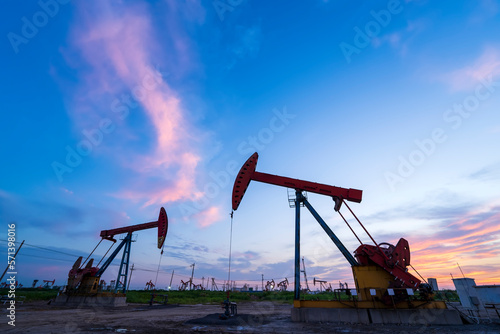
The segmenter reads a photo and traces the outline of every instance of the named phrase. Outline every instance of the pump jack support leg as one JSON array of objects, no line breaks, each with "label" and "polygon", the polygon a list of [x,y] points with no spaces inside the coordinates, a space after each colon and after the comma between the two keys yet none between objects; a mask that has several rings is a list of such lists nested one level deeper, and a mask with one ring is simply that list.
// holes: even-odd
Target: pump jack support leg
[{"label": "pump jack support leg", "polygon": [[[124,239],[125,247],[123,253],[118,275],[116,282],[115,289],[115,293],[119,292],[126,293],[129,265],[130,258],[130,254],[132,239],[132,234],[130,231]],[[119,284],[123,276],[123,285]]]},{"label": "pump jack support leg", "polygon": [[300,204],[303,197],[301,191],[296,191],[295,206],[295,265],[295,276],[294,280],[295,288],[294,299],[299,301],[300,297]]}]

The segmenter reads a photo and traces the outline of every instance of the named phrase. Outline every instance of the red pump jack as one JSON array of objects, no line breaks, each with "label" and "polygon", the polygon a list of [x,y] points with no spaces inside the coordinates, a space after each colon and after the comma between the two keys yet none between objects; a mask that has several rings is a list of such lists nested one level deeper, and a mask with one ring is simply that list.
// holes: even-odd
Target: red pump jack
[{"label": "red pump jack", "polygon": [[[408,240],[401,238],[395,246],[388,243],[377,244],[358,219],[358,221],[375,245],[363,244],[346,221],[349,227],[359,240],[361,244],[352,255],[315,210],[304,195],[305,191],[331,197],[334,202],[334,209],[343,217],[339,210],[344,203],[357,219],[345,201],[360,203],[362,199],[362,190],[338,187],[258,172],[255,170],[259,154],[255,153],[244,163],[237,175],[233,188],[232,197],[232,210],[237,210],[251,180],[294,189],[296,195],[295,200],[295,277],[294,306],[299,307],[305,306],[300,299],[300,208],[302,203],[311,213],[351,265],[356,286],[356,307],[379,308],[395,307],[398,302],[409,300],[408,296],[413,295],[413,291],[420,289],[420,295],[424,300],[418,305],[429,304],[430,286],[409,273],[407,268],[410,264],[410,252]],[[411,308],[416,305],[414,300],[413,303],[397,304],[402,308]],[[346,307],[344,303],[326,307]],[[447,308],[441,304],[430,308]]]},{"label": "red pump jack", "polygon": [[[125,293],[127,288],[129,263],[132,238],[132,233],[138,231],[153,228],[158,228],[158,239],[157,245],[160,250],[163,246],[168,229],[168,218],[165,210],[162,206],[160,210],[158,220],[147,223],[100,231],[101,240],[109,240],[115,243],[116,241],[115,236],[121,234],[127,234],[122,241],[101,267],[93,266],[93,259],[89,260],[83,268],[82,265],[82,257],[79,257],[68,274],[68,282],[66,294],[71,295],[94,295],[98,293],[99,284],[100,278],[118,254],[123,249],[123,253],[118,275],[114,289],[114,293]],[[93,251],[87,258],[87,259],[92,255]]]}]

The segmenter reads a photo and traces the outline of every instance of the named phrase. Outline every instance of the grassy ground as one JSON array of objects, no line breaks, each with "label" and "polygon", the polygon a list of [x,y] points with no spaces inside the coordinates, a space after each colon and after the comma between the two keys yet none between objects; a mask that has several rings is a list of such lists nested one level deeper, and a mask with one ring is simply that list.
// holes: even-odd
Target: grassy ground
[{"label": "grassy ground", "polygon": [[[178,291],[174,290],[170,291],[159,290],[154,292],[159,295],[168,295],[168,302],[172,304],[217,304],[226,299],[226,292],[218,291]],[[244,301],[271,301],[292,304],[294,295],[292,291],[279,292],[277,291],[267,292],[231,292],[230,297],[231,301],[239,302]],[[127,302],[132,303],[149,303],[152,291],[138,290],[127,292]],[[335,294],[323,292],[314,294],[301,294],[301,299],[310,300],[332,300],[336,299]],[[435,294],[434,300],[459,301],[458,295],[452,290],[443,290]],[[345,300],[349,299],[348,295],[342,294],[340,299]],[[154,299],[159,300],[160,298]]]},{"label": "grassy ground", "polygon": [[[168,295],[168,302],[172,304],[218,304],[227,298],[227,293],[220,291],[178,291],[174,290],[170,291],[158,290],[154,292],[160,295],[164,294]],[[293,299],[293,292],[231,292],[230,297],[231,301],[239,302],[244,301],[276,301],[291,304]],[[127,292],[127,302],[134,303],[149,303],[152,291],[136,290]]]},{"label": "grassy ground", "polygon": [[[24,296],[26,297],[25,301],[29,301],[48,300],[55,298],[57,296],[58,290],[56,289],[49,289],[27,288],[22,288],[16,290],[15,294],[18,301],[20,296]],[[9,295],[9,290],[7,289],[0,289],[0,295]]]},{"label": "grassy ground", "polygon": [[[173,304],[217,304],[226,299],[226,292],[218,291],[180,291],[174,290],[170,291],[160,290],[153,292],[159,295],[168,295],[168,303]],[[271,301],[292,304],[294,293],[291,291],[280,292],[276,291],[268,292],[231,292],[230,299],[235,302],[248,301]],[[25,301],[49,300],[56,297],[58,290],[54,289],[21,288],[16,290],[16,296],[26,296]],[[138,290],[132,290],[127,292],[127,302],[132,303],[149,303],[151,299],[151,295],[152,291]],[[459,301],[458,296],[454,290],[442,290],[435,294],[435,300]],[[334,299],[333,293],[318,293],[300,296],[307,300],[330,300]],[[0,295],[8,295],[8,289],[0,289]],[[345,300],[347,296],[344,295],[340,297]],[[156,301],[162,299],[157,297]]]},{"label": "grassy ground", "polygon": [[[174,304],[217,304],[227,298],[227,293],[220,291],[163,291],[161,290],[154,292],[160,295],[164,294],[168,294],[168,302]],[[267,292],[231,292],[230,297],[231,301],[239,302],[244,301],[269,301],[293,304],[294,291],[288,291],[281,292],[277,291],[269,291]],[[127,302],[149,303],[152,291],[137,290],[127,292]],[[301,294],[301,298],[308,300],[331,300],[335,299],[334,294],[324,292],[313,294]],[[342,300],[347,300],[350,298],[344,294],[340,296]]]}]

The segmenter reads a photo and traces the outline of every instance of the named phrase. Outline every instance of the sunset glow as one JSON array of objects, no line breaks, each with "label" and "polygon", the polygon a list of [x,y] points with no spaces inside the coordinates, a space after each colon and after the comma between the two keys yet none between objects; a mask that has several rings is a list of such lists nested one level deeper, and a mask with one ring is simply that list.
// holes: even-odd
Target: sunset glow
[{"label": "sunset glow", "polygon": [[[491,1],[466,1],[458,7],[454,1],[397,1],[391,13],[386,2],[309,1],[292,3],[279,0],[265,5],[250,1],[229,1],[225,11],[210,1],[96,1],[58,3],[57,12],[44,23],[35,20],[46,12],[36,0],[10,3],[1,24],[4,28],[1,124],[0,222],[17,224],[17,245],[26,240],[19,258],[20,281],[27,286],[35,279],[56,279],[56,285],[63,285],[71,266],[79,256],[86,257],[100,240],[100,230],[155,221],[162,206],[170,221],[163,254],[156,248],[157,230],[138,231],[130,257],[137,268],[131,285],[140,288],[158,272],[159,285],[166,286],[175,270],[173,287],[190,275],[195,262],[195,280],[214,278],[223,282],[228,276],[230,247],[232,251],[231,277],[238,283],[260,284],[262,277],[293,281],[295,211],[289,207],[288,189],[252,181],[237,211],[231,212],[232,188],[238,170],[254,152],[260,153],[256,171],[363,191],[363,200],[350,206],[376,241],[396,243],[402,237],[410,243],[412,265],[424,278],[435,277],[442,288],[453,288],[451,277],[473,277],[477,284],[500,284],[500,156],[500,46],[496,32],[500,21],[500,7]],[[301,251],[311,276],[333,282],[352,282],[352,269],[306,209],[301,220]],[[351,253],[360,245],[335,211],[331,197],[308,193],[311,203]],[[341,208],[364,243],[373,243],[345,207]],[[105,239],[92,256],[98,261],[112,244]],[[7,227],[0,227],[0,254],[6,254]],[[118,259],[103,279],[116,279]]]}]

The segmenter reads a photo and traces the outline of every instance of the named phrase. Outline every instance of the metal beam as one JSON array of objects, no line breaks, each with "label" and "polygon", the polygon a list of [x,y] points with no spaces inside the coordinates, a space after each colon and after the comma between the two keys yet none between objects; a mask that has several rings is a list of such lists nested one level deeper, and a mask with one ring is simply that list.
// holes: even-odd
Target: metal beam
[{"label": "metal beam", "polygon": [[323,184],[307,181],[274,175],[255,171],[252,176],[252,180],[256,181],[294,189],[302,191],[306,191],[323,195],[342,198],[349,201],[360,203],[362,199],[362,192],[361,190],[349,188],[350,189]]},{"label": "metal beam", "polygon": [[98,277],[100,277],[105,271],[114,259],[118,254],[124,245],[125,245],[126,241],[127,238],[125,238],[118,246],[110,256],[104,263],[102,267],[98,270],[95,276]]},{"label": "metal beam", "polygon": [[306,191],[328,196],[332,197],[336,203],[335,210],[338,211],[342,202],[341,199],[360,203],[362,199],[362,190],[348,188],[350,189],[296,179],[258,172],[255,170],[258,158],[258,154],[254,153],[244,164],[237,175],[233,186],[232,201],[232,205],[233,211],[237,209],[249,185],[252,180],[293,189],[297,191]]},{"label": "metal beam", "polygon": [[294,299],[299,301],[300,297],[300,199],[302,196],[301,192],[297,190],[296,192],[295,205],[295,275],[294,282],[295,288]]},{"label": "metal beam", "polygon": [[131,232],[135,232],[141,230],[149,229],[158,227],[158,221],[154,221],[154,222],[139,224],[125,227],[117,228],[109,230],[102,230],[100,233],[101,238],[105,239],[112,240],[115,235],[127,233]]},{"label": "metal beam", "polygon": [[297,199],[300,195],[300,199],[318,222],[334,243],[350,264],[351,266],[355,266],[359,265],[359,264],[350,252],[346,248],[342,243],[325,222],[319,215],[307,200],[301,193],[297,192]]},{"label": "metal beam", "polygon": [[[132,239],[132,234],[130,231],[125,238],[125,247],[123,252],[122,259],[119,270],[115,286],[115,292],[116,294],[120,289],[122,293],[126,293],[128,276],[128,272],[130,256],[131,247]],[[120,281],[123,276],[123,282]]]}]

